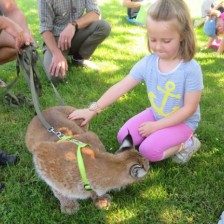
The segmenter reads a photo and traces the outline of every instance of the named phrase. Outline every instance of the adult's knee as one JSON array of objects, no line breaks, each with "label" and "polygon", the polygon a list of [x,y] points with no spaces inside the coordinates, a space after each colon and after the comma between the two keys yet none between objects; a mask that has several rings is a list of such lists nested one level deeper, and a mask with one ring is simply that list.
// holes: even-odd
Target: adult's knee
[{"label": "adult's knee", "polygon": [[101,32],[101,37],[102,35],[105,39],[108,35],[109,37],[109,35],[111,31],[111,26],[107,21],[103,20],[98,20],[97,22],[96,20],[98,30]]},{"label": "adult's knee", "polygon": [[4,47],[0,48],[0,64],[4,64],[11,61],[15,60],[17,56],[18,51],[16,49],[7,47]]}]

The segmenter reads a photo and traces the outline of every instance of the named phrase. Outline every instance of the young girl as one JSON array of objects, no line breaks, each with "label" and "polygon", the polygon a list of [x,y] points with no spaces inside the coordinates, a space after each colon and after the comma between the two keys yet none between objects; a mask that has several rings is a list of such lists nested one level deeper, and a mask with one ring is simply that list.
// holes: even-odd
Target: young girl
[{"label": "young girl", "polygon": [[183,163],[187,162],[191,157],[200,147],[200,142],[193,134],[200,120],[200,114],[199,103],[203,86],[202,74],[201,69],[197,62],[192,59],[196,50],[193,26],[188,9],[183,0],[158,0],[149,8],[147,18],[148,45],[149,51],[153,53],[145,57],[136,64],[125,78],[106,91],[101,98],[87,109],[76,110],[67,117],[72,120],[81,118],[84,119],[82,125],[84,125],[97,114],[144,80],[147,87],[147,92],[151,107],[147,109],[128,120],[120,130],[118,134],[118,140],[121,144],[125,138],[130,134],[133,140],[134,145],[139,145],[139,151],[152,162],[159,161],[175,155],[173,158],[176,162]]}]

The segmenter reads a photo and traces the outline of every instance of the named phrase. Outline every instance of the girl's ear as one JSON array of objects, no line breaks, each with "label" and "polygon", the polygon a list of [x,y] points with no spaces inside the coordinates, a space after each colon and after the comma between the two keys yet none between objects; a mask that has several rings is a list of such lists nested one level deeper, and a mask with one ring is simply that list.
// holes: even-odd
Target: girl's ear
[{"label": "girl's ear", "polygon": [[125,150],[132,149],[134,148],[132,137],[129,133],[128,134],[124,139],[118,150],[117,149],[116,153],[119,153]]}]

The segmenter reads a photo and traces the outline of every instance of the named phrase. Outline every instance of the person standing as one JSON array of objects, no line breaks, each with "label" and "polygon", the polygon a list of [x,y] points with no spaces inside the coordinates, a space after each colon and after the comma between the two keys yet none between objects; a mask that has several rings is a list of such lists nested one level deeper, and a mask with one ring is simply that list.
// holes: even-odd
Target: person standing
[{"label": "person standing", "polygon": [[71,56],[71,61],[74,66],[86,66],[97,70],[97,66],[89,60],[95,50],[102,41],[110,34],[111,28],[109,23],[101,19],[101,13],[96,0],[91,0],[87,1],[81,0],[66,0],[62,1],[46,0],[38,0],[38,7],[40,22],[40,32],[43,38],[44,44],[43,48],[44,58],[44,65],[45,69],[50,75],[53,81],[57,82],[65,79],[68,68],[67,56]]}]

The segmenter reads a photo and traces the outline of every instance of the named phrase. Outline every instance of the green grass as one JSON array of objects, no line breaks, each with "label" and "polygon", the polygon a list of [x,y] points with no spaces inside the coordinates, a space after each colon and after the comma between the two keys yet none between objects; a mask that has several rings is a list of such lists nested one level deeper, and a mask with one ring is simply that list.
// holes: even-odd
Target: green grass
[{"label": "green grass", "polygon": [[[18,153],[21,161],[15,166],[10,166],[0,170],[0,182],[6,182],[6,189],[0,193],[0,223],[9,224],[15,223],[24,224],[28,223],[41,224],[62,224],[66,223],[79,224],[116,224],[120,223],[141,224],[184,224],[188,223],[201,224],[214,224],[218,222],[219,216],[224,209],[224,165],[223,129],[224,117],[223,113],[224,103],[224,78],[223,74],[224,64],[223,56],[214,55],[214,50],[203,50],[207,39],[203,34],[202,28],[197,28],[196,32],[198,43],[198,51],[195,58],[201,65],[204,76],[204,89],[201,104],[202,120],[197,130],[197,134],[202,143],[202,149],[185,165],[175,164],[168,160],[152,164],[150,171],[144,180],[119,191],[112,192],[113,200],[109,210],[97,210],[89,200],[81,201],[81,208],[79,212],[71,216],[61,214],[59,204],[46,184],[39,179],[34,169],[31,155],[26,149],[24,138],[27,126],[34,115],[34,109],[26,107],[14,108],[7,106],[0,100],[0,147],[11,153]],[[110,22],[112,26],[112,33],[94,53],[93,60],[101,66],[101,71],[95,72],[88,69],[70,68],[66,83],[56,86],[66,104],[80,108],[88,106],[90,102],[95,101],[109,87],[124,77],[138,60],[148,53],[145,40],[145,30],[127,23],[125,19],[126,11],[118,0],[100,1],[104,19]],[[108,150],[114,152],[118,147],[116,135],[120,127],[128,118],[141,111],[149,105],[144,85],[140,85],[123,97],[91,121],[91,129],[97,133]],[[38,20],[36,0],[18,0],[19,4],[27,16],[28,21],[36,39],[41,43],[41,38],[38,32]],[[40,67],[43,87],[43,95],[40,99],[41,110],[58,104],[52,89]],[[1,66],[0,77],[8,83],[16,76],[15,61]],[[30,96],[29,90],[22,75],[14,89],[15,93],[22,92]],[[4,98],[4,90],[0,88],[0,99]]]}]

